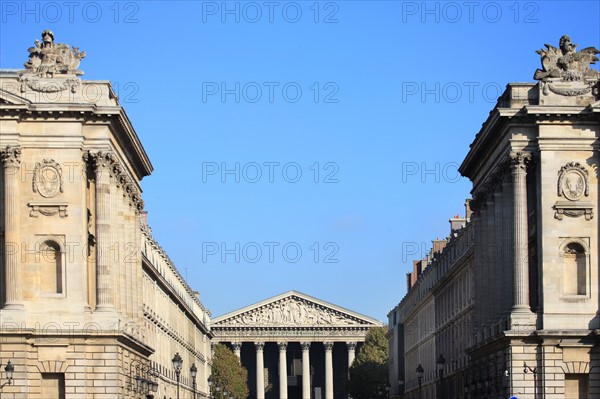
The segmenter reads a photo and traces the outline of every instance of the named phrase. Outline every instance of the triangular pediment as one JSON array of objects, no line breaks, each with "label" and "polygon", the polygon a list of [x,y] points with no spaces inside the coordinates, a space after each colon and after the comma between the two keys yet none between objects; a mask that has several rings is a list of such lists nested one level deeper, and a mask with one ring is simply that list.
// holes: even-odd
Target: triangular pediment
[{"label": "triangular pediment", "polygon": [[383,325],[382,323],[374,319],[296,291],[290,291],[285,293],[213,319],[212,328],[227,327],[245,327],[249,328],[266,327],[366,327]]},{"label": "triangular pediment", "polygon": [[23,105],[25,106],[31,104],[31,102],[25,98],[24,98],[2,89],[0,89],[0,105]]}]

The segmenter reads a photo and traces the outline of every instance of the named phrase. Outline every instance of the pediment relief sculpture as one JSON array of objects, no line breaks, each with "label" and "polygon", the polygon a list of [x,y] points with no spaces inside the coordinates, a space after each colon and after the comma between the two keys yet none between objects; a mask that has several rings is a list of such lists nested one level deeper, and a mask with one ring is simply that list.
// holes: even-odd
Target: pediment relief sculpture
[{"label": "pediment relief sculpture", "polygon": [[263,325],[288,327],[301,326],[350,326],[367,325],[368,323],[350,315],[301,298],[293,297],[289,297],[266,304],[257,308],[246,311],[215,323],[218,326],[248,326]]}]

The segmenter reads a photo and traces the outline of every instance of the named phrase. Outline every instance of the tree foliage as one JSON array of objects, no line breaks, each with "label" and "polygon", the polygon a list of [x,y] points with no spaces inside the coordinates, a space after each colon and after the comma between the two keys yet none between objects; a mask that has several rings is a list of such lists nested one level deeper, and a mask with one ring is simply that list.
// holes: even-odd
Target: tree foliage
[{"label": "tree foliage", "polygon": [[385,388],[388,384],[388,345],[385,326],[370,329],[366,336],[365,341],[351,367],[349,372],[350,376],[348,386],[349,395],[354,399],[386,398],[386,390]]},{"label": "tree foliage", "polygon": [[[247,383],[248,375],[247,371],[241,364],[237,356],[226,346],[222,344],[216,345],[212,363],[212,377],[213,385],[212,389],[215,398],[219,399],[223,398],[223,391],[228,392],[230,397],[237,399],[246,399],[249,394]],[[216,389],[217,385],[221,390],[217,393]]]}]

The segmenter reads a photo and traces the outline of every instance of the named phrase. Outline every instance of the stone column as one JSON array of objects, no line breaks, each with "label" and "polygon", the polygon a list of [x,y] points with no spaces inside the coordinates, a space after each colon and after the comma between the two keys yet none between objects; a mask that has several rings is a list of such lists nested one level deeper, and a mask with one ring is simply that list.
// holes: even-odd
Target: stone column
[{"label": "stone column", "polygon": [[287,368],[287,358],[286,354],[287,348],[287,342],[278,342],[279,352],[279,399],[287,399],[288,395]]},{"label": "stone column", "polygon": [[502,242],[503,249],[502,253],[503,259],[503,263],[502,267],[504,271],[502,279],[504,290],[504,295],[501,296],[502,300],[502,306],[505,318],[510,312],[512,307],[514,295],[514,282],[512,277],[514,268],[514,259],[513,254],[514,252],[512,234],[513,234],[512,223],[513,218],[512,215],[513,211],[512,196],[512,180],[511,175],[507,173],[504,177],[503,186],[503,208],[502,212],[503,216],[503,237]]},{"label": "stone column", "polygon": [[310,369],[310,342],[301,342],[302,352],[302,399],[311,399],[311,392]]},{"label": "stone column", "polygon": [[5,223],[5,267],[6,289],[6,301],[4,309],[20,309],[24,306],[20,301],[20,292],[18,271],[20,231],[19,226],[19,176],[21,151],[20,147],[8,146],[0,152],[4,168],[4,193]]},{"label": "stone column", "polygon": [[513,215],[514,231],[514,264],[515,268],[514,273],[514,302],[512,312],[514,314],[528,315],[532,313],[529,306],[529,280],[528,249],[528,224],[527,201],[526,172],[526,168],[530,158],[529,154],[519,152],[511,156],[511,164],[513,184],[513,201],[514,211]]},{"label": "stone column", "polygon": [[100,151],[92,155],[94,164],[96,191],[96,234],[97,248],[96,252],[97,256],[96,262],[97,276],[97,305],[96,310],[101,311],[110,310],[114,307],[110,268],[111,224],[110,193],[110,167],[114,160],[113,154]]},{"label": "stone column", "polygon": [[242,343],[240,342],[233,342],[232,344],[234,353],[241,361],[241,349]]},{"label": "stone column", "polygon": [[265,399],[264,372],[264,342],[255,342],[256,354],[256,384],[257,390],[256,399]]},{"label": "stone column", "polygon": [[350,369],[355,358],[355,351],[357,344],[356,342],[347,342],[348,352],[348,369]]},{"label": "stone column", "polygon": [[325,399],[333,399],[333,355],[332,357],[333,343],[331,342],[324,342],[325,352]]}]

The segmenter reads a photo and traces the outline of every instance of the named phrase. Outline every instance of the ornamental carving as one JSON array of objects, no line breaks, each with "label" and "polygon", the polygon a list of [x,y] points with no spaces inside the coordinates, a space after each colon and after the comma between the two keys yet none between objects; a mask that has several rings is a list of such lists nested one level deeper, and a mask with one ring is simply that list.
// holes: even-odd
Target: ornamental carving
[{"label": "ornamental carving", "polygon": [[600,53],[600,51],[594,47],[587,47],[578,52],[576,51],[577,45],[572,43],[569,35],[565,35],[560,38],[559,49],[549,44],[545,44],[546,48],[536,51],[541,57],[542,69],[535,70],[534,79],[545,82],[552,81],[561,81],[565,82],[582,81],[590,79],[594,80],[598,80],[599,75],[597,71],[590,69],[589,65],[594,63],[600,59],[595,55]]},{"label": "ornamental carving", "polygon": [[49,203],[31,202],[27,204],[30,209],[30,217],[38,218],[40,214],[44,216],[52,216],[58,214],[62,218],[69,216],[67,211],[68,203]]},{"label": "ornamental carving", "polygon": [[577,162],[570,162],[561,168],[558,174],[558,196],[562,196],[571,201],[575,201],[580,200],[582,196],[589,196],[589,192],[588,173],[586,169]]},{"label": "ornamental carving", "polygon": [[38,193],[45,198],[52,198],[59,194],[64,192],[62,170],[59,164],[53,160],[49,159],[44,159],[43,162],[36,163],[33,176],[33,192]]},{"label": "ornamental carving", "polygon": [[27,92],[27,88],[38,92],[53,93],[69,90],[73,93],[75,93],[81,84],[81,80],[76,78],[60,80],[52,79],[54,80],[45,79],[21,77],[20,79],[21,85],[21,93]]},{"label": "ornamental carving", "polygon": [[29,55],[29,59],[24,65],[26,69],[24,73],[43,78],[53,78],[57,75],[84,75],[78,68],[82,59],[86,57],[86,53],[81,51],[76,47],[54,42],[54,35],[52,31],[48,30],[44,30],[41,36],[43,41],[36,40],[33,47],[28,49]]},{"label": "ornamental carving", "polygon": [[366,325],[367,323],[349,315],[340,312],[300,298],[292,297],[288,297],[277,301],[273,302],[237,315],[218,323],[215,327],[244,326],[252,327],[262,325],[286,327],[305,326],[355,326]]},{"label": "ornamental carving", "polygon": [[589,185],[588,172],[579,162],[571,162],[563,166],[558,173],[557,191],[558,197],[563,197],[568,201],[557,201],[554,206],[556,219],[562,220],[564,216],[574,218],[583,217],[587,220],[591,220],[594,216],[593,211],[594,205],[590,202],[582,201],[583,198],[589,196]]},{"label": "ornamental carving", "polygon": [[4,148],[6,149],[0,151],[0,158],[5,167],[11,166],[15,167],[19,166],[21,162],[20,158],[21,154],[21,148],[16,146],[8,146]]},{"label": "ornamental carving", "polygon": [[511,154],[510,158],[512,169],[513,167],[513,172],[521,170],[525,171],[527,167],[531,162],[532,159],[531,154],[523,152],[518,152]]},{"label": "ornamental carving", "polygon": [[551,93],[562,96],[578,96],[587,95],[591,93],[597,95],[597,88],[594,90],[596,83],[600,78],[600,73],[590,68],[590,65],[595,63],[599,58],[595,55],[600,53],[600,51],[594,47],[587,47],[578,52],[576,50],[577,44],[573,44],[569,36],[565,35],[560,38],[559,48],[545,44],[546,48],[536,51],[541,57],[542,68],[535,71],[534,78],[540,81],[540,85],[543,94],[547,96]]}]

